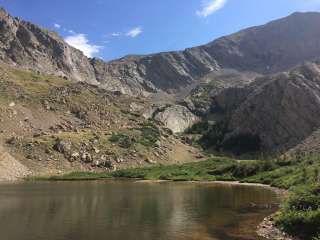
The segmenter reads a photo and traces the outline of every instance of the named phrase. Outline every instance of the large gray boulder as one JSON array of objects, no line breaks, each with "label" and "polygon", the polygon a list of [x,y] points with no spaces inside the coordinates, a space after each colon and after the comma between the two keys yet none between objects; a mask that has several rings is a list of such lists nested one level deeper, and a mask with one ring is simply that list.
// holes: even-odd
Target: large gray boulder
[{"label": "large gray boulder", "polygon": [[163,123],[164,124],[166,128],[170,129],[173,133],[179,133],[183,132],[194,124],[199,120],[197,116],[190,112],[189,109],[183,106],[178,105],[174,105],[164,109],[164,110],[156,114],[155,119],[156,120]]}]

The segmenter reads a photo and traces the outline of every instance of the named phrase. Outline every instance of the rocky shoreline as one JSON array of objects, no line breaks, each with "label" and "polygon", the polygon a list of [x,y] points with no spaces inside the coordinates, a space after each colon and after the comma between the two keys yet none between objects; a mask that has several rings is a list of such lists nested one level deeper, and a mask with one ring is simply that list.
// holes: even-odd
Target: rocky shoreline
[{"label": "rocky shoreline", "polygon": [[269,240],[300,240],[300,239],[293,237],[283,232],[274,225],[274,223],[273,214],[272,216],[266,217],[263,221],[258,227],[257,230],[257,234],[262,237]]}]

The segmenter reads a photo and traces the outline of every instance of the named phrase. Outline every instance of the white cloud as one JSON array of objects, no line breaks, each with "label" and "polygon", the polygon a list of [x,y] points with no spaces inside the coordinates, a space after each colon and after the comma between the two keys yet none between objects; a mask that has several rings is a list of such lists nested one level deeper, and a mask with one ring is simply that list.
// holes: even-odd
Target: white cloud
[{"label": "white cloud", "polygon": [[76,33],[72,30],[68,30],[68,33],[73,34],[74,34]]},{"label": "white cloud", "polygon": [[120,32],[115,32],[110,35],[113,37],[118,37],[122,35],[122,33]]},{"label": "white cloud", "polygon": [[68,36],[64,40],[70,45],[80,50],[88,57],[92,57],[98,53],[102,47],[100,46],[95,45],[91,45],[85,34],[78,34],[74,35]]},{"label": "white cloud", "polygon": [[134,28],[128,32],[127,32],[126,36],[133,38],[137,37],[139,35],[143,32],[141,27],[138,27]]},{"label": "white cloud", "polygon": [[55,28],[60,29],[61,27],[62,26],[56,23],[54,25]]},{"label": "white cloud", "polygon": [[203,1],[202,8],[202,9],[196,12],[196,14],[202,17],[206,17],[205,18],[222,8],[224,7],[224,6],[227,2],[227,0],[206,0],[208,1]]}]

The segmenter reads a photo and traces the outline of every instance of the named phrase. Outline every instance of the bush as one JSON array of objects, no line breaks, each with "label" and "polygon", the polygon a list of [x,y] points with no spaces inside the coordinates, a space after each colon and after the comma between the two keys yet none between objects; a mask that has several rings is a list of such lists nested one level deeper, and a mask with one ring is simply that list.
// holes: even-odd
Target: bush
[{"label": "bush", "polygon": [[225,151],[229,151],[237,155],[239,155],[247,153],[252,153],[260,151],[261,146],[261,142],[260,137],[249,134],[243,134],[236,136],[232,137],[221,144],[221,146]]},{"label": "bush", "polygon": [[130,148],[132,145],[132,141],[130,137],[126,135],[120,134],[113,134],[109,139],[109,141],[113,143],[117,143],[120,147],[125,148]]},{"label": "bush", "polygon": [[276,224],[288,233],[293,234],[302,238],[302,239],[309,240],[316,239],[320,234],[320,185],[310,185],[306,186],[303,186],[295,189],[292,195],[286,203],[285,207],[281,211],[279,215],[276,220]]},{"label": "bush", "polygon": [[196,123],[191,127],[184,132],[187,134],[206,134],[210,127],[210,125],[208,121],[201,121],[197,123]]},{"label": "bush", "polygon": [[141,131],[141,135],[137,142],[147,147],[153,147],[157,144],[156,143],[160,138],[160,132],[158,128],[152,123],[150,122],[145,124],[140,128],[137,130]]},{"label": "bush", "polygon": [[210,148],[212,147],[218,150],[220,149],[222,142],[227,130],[227,123],[225,122],[220,122],[216,124],[212,126],[211,126],[207,133],[203,135],[199,141],[200,145],[205,148]]}]

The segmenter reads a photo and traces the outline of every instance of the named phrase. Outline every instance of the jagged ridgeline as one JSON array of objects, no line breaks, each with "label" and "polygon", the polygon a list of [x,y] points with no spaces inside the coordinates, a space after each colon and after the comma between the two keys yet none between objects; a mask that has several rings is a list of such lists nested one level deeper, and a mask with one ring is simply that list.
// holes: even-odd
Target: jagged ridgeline
[{"label": "jagged ridgeline", "polygon": [[56,74],[60,76],[65,76],[71,79],[98,85],[109,90],[118,91],[133,95],[140,94],[145,95],[159,91],[176,92],[195,82],[208,74],[226,68],[259,73],[274,73],[288,69],[307,60],[312,60],[320,55],[320,46],[318,42],[320,35],[320,30],[318,26],[320,19],[320,13],[296,13],[285,18],[257,27],[249,28],[232,35],[221,38],[205,45],[176,52],[170,52],[141,56],[130,56],[117,60],[106,62],[96,59],[89,59],[80,52],[67,44],[56,33],[48,31],[28,22],[10,16],[5,10],[0,9],[0,44],[0,54],[2,61],[22,67],[39,71],[46,74]]}]

